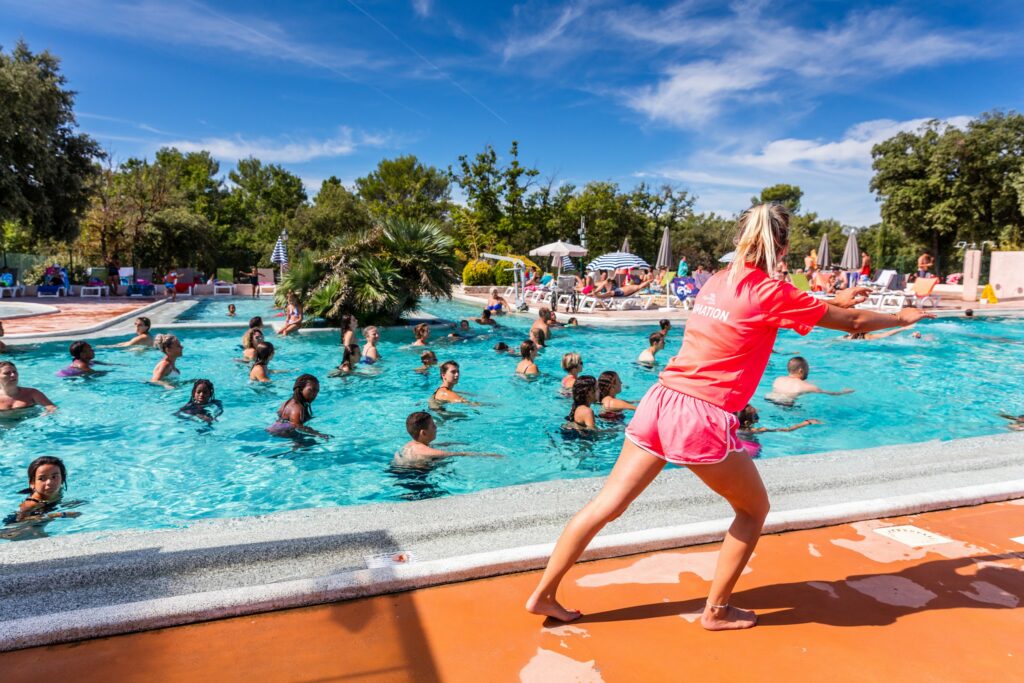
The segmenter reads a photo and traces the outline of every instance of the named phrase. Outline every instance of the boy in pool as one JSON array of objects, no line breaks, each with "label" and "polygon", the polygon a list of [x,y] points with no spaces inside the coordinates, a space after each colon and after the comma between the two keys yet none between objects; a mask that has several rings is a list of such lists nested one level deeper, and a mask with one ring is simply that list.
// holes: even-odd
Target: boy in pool
[{"label": "boy in pool", "polygon": [[652,368],[656,362],[655,355],[665,347],[665,336],[660,332],[654,332],[649,335],[649,347],[639,354],[636,363]]},{"label": "boy in pool", "polygon": [[69,348],[69,352],[73,359],[71,364],[57,372],[58,377],[74,377],[88,375],[97,371],[91,366],[94,364],[104,364],[95,360],[95,353],[91,345],[84,341],[74,341]]},{"label": "boy in pool", "polygon": [[227,316],[230,317],[236,317],[236,308],[235,304],[229,304],[227,310]]},{"label": "boy in pool", "polygon": [[497,323],[492,319],[492,315],[490,309],[482,309],[481,316],[473,320],[478,324],[497,327]]},{"label": "boy in pool", "polygon": [[223,412],[222,403],[214,398],[214,386],[211,380],[205,379],[197,379],[194,383],[191,395],[190,401],[175,413],[180,417],[194,417],[208,423],[214,422]]},{"label": "boy in pool", "polygon": [[787,376],[776,378],[773,384],[771,392],[765,398],[776,403],[790,404],[801,395],[808,393],[818,393],[836,396],[852,393],[854,389],[846,389],[836,392],[824,391],[816,385],[807,381],[807,377],[809,373],[809,364],[803,357],[795,356],[788,361],[787,368]]},{"label": "boy in pool", "polygon": [[51,456],[42,456],[34,460],[28,467],[29,488],[20,492],[30,494],[20,505],[16,517],[18,522],[31,518],[40,518],[51,519],[65,517],[78,517],[81,513],[73,511],[51,512],[60,502],[66,487],[67,475],[65,465],[59,458]]},{"label": "boy in pool", "polygon": [[661,334],[666,337],[672,326],[670,320],[666,318],[659,321],[659,326]]},{"label": "boy in pool", "polygon": [[430,368],[437,364],[437,358],[435,352],[427,350],[421,354],[420,358],[422,365],[419,367],[414,369],[414,372],[425,375],[429,373]]},{"label": "boy in pool", "polygon": [[429,413],[419,411],[408,415],[406,422],[406,428],[411,438],[394,456],[393,465],[400,466],[422,466],[430,464],[435,459],[453,456],[491,456],[491,454],[481,453],[445,451],[431,447],[431,443],[437,438],[437,425]]}]

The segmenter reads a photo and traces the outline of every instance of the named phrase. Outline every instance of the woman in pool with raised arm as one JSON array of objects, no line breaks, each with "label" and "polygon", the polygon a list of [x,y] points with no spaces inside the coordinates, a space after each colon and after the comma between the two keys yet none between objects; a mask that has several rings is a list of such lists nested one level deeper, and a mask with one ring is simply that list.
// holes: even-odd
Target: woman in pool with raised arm
[{"label": "woman in pool with raised arm", "polygon": [[14,363],[7,361],[0,361],[0,412],[29,408],[35,406],[41,406],[48,412],[53,413],[57,408],[47,397],[44,393],[36,389],[28,387],[22,387],[18,385],[19,376],[18,371]]},{"label": "woman in pool with raised arm", "polygon": [[249,373],[249,380],[262,383],[271,382],[268,365],[275,353],[275,349],[272,343],[263,341],[257,344],[255,348],[254,361]]},{"label": "woman in pool with raised arm", "polygon": [[328,439],[329,436],[307,426],[306,423],[313,418],[311,405],[319,393],[319,382],[315,376],[308,374],[301,374],[295,381],[292,395],[278,410],[278,419],[266,430],[274,435],[290,437],[301,433]]},{"label": "woman in pool with raised arm", "polygon": [[197,379],[194,383],[189,402],[178,410],[176,414],[182,417],[194,417],[210,424],[223,413],[223,407],[220,401],[214,398],[214,384],[208,379]]},{"label": "woman in pool with raised arm", "polygon": [[287,294],[286,316],[285,323],[278,333],[280,336],[286,336],[300,329],[303,321],[303,310],[294,291]]},{"label": "woman in pool with raised arm", "polygon": [[561,380],[561,388],[564,394],[571,394],[572,388],[583,368],[583,361],[579,353],[572,352],[568,352],[562,355],[561,365],[562,369],[567,373]]},{"label": "woman in pool with raised arm", "polygon": [[180,372],[176,366],[176,360],[183,355],[183,347],[180,341],[175,335],[161,334],[156,337],[155,346],[165,355],[154,368],[150,381],[151,383],[158,384],[172,390],[174,386],[169,380],[179,378]]},{"label": "woman in pool with raised arm", "polygon": [[153,338],[150,333],[151,327],[151,320],[147,317],[143,316],[136,319],[134,324],[135,330],[135,335],[129,340],[120,343],[98,347],[101,348],[125,348],[132,347],[151,348],[154,344]]},{"label": "woman in pool with raised arm", "polygon": [[599,417],[606,420],[622,420],[624,410],[636,410],[636,405],[617,398],[618,393],[622,390],[622,383],[617,371],[604,371],[598,378],[598,402],[603,406]]},{"label": "woman in pool with raised arm", "polygon": [[427,346],[430,333],[430,327],[425,323],[418,323],[413,329],[415,340],[412,344],[412,346]]},{"label": "woman in pool with raised arm", "polygon": [[904,308],[895,316],[852,307],[866,299],[867,288],[848,288],[826,303],[770,276],[777,261],[786,255],[789,241],[789,213],[779,204],[760,204],[745,211],[740,218],[735,260],[728,270],[716,274],[700,289],[679,351],[641,402],[628,428],[621,453],[601,492],[576,515],[562,533],[540,581],[526,603],[527,611],[568,623],[582,616],[580,612],[563,607],[555,598],[560,582],[597,533],[609,522],[619,516],[669,462],[687,466],[712,489],[727,500],[737,514],[723,541],[701,624],[707,630],[748,628],[756,625],[755,613],[728,605],[732,591],[756,545],[769,507],[768,497],[753,460],[738,441],[736,412],[747,404],[765,370],[778,329],[789,328],[806,335],[816,325],[849,332],[870,331],[911,324],[929,315],[916,308]]},{"label": "woman in pool with raised arm", "polygon": [[539,370],[536,365],[535,360],[537,353],[537,346],[533,341],[527,340],[520,344],[520,351],[521,359],[517,365],[515,373],[522,376],[534,376],[539,375]]}]

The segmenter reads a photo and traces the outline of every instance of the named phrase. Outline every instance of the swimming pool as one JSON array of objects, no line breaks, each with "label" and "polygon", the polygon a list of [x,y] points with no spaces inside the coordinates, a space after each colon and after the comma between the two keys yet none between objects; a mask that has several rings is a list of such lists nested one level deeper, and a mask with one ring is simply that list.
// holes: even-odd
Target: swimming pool
[{"label": "swimming pool", "polygon": [[[240,356],[240,329],[177,329],[186,351],[179,363],[184,378],[173,392],[144,383],[160,356],[157,351],[98,350],[99,359],[121,364],[102,377],[59,381],[53,374],[68,363],[67,343],[46,343],[14,353],[24,385],[40,388],[62,408],[56,415],[1,422],[0,501],[5,512],[17,507],[28,461],[41,454],[60,455],[70,468],[68,500],[83,498],[82,517],[49,523],[45,533],[179,526],[202,518],[253,515],[285,510],[405,500],[462,493],[515,484],[601,475],[609,471],[621,445],[621,423],[595,439],[565,439],[559,429],[571,403],[558,395],[561,353],[572,350],[582,353],[588,375],[615,368],[623,378],[622,398],[639,400],[657,373],[632,363],[653,327],[559,329],[538,362],[544,376],[534,383],[512,377],[516,359],[491,350],[499,339],[517,346],[531,320],[504,318],[498,331],[474,327],[479,339],[433,345],[440,360],[454,359],[463,366],[459,389],[486,406],[456,409],[439,427],[438,441],[459,449],[497,452],[502,458],[452,458],[425,472],[400,472],[389,467],[394,451],[408,439],[403,424],[407,413],[424,408],[439,379],[411,372],[420,363],[408,329],[385,330],[380,348],[384,362],[341,380],[324,377],[340,361],[336,334],[314,334],[272,339],[279,350],[270,368],[284,371],[271,386],[249,386],[246,366],[231,360]],[[1006,428],[996,412],[1024,413],[1019,377],[1024,369],[1024,319],[1006,317],[931,321],[920,326],[924,341],[901,335],[881,342],[838,342],[836,332],[818,330],[805,338],[784,331],[754,402],[764,427],[786,426],[813,416],[826,423],[794,432],[762,435],[763,458],[998,433]],[[323,379],[312,426],[333,436],[332,440],[299,446],[265,432],[299,372],[312,372]],[[811,365],[810,379],[827,389],[854,388],[847,396],[807,396],[788,409],[763,400],[773,377],[784,372],[789,352],[804,355]],[[187,401],[192,378],[212,378],[226,414],[212,427],[174,417],[173,412]],[[424,310],[452,320],[477,314],[477,308],[455,303],[427,304]],[[269,298],[259,302],[235,299],[241,323],[254,313],[273,319]],[[195,320],[207,321],[222,316],[228,301],[213,299],[194,309]],[[675,328],[659,361],[663,364],[681,341],[681,329]]]}]

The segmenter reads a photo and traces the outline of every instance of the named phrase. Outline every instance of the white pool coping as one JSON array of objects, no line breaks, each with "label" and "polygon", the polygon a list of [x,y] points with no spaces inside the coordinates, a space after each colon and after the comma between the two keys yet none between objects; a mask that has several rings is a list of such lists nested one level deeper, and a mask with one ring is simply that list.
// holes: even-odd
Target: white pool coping
[{"label": "white pool coping", "polygon": [[24,312],[16,313],[0,317],[0,321],[4,321],[52,314],[61,312],[59,308],[41,303],[10,300],[0,298],[0,308],[11,306],[17,309],[23,309]]},{"label": "white pool coping", "polygon": [[[561,527],[600,487],[603,477],[517,486],[433,500],[284,512],[249,518],[207,520],[179,530],[96,532],[5,544],[0,559],[0,595],[7,605],[8,618],[0,618],[0,651],[375,595],[540,568],[544,564]],[[776,507],[767,520],[766,532],[773,533],[1024,497],[1024,433],[763,460],[759,465]],[[593,543],[583,559],[596,559],[719,541],[729,522],[726,505],[684,469],[664,472],[624,515]],[[366,569],[365,555],[404,549],[423,561],[382,569]]]}]

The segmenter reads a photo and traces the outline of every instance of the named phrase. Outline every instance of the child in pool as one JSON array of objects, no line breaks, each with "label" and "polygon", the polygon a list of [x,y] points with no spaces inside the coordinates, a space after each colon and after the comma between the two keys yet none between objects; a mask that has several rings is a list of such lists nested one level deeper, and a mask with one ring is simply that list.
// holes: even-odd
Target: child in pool
[{"label": "child in pool", "polygon": [[483,309],[480,317],[476,318],[475,321],[477,324],[498,327],[497,322],[493,320],[491,310],[487,309]]},{"label": "child in pool", "polygon": [[824,391],[816,385],[807,381],[807,377],[809,373],[809,364],[803,357],[795,356],[788,361],[787,368],[787,376],[776,378],[773,383],[771,392],[765,398],[775,403],[792,404],[795,399],[806,393],[817,393],[837,396],[852,393],[854,389],[846,389],[836,392]]},{"label": "child in pool", "polygon": [[668,318],[659,320],[659,325],[660,331],[663,337],[667,337],[668,332],[670,331],[672,326],[670,321]]},{"label": "child in pool", "polygon": [[220,401],[214,398],[214,384],[208,379],[197,379],[194,383],[191,395],[190,401],[175,413],[182,417],[194,417],[208,423],[212,422],[223,413],[223,407]]},{"label": "child in pool", "polygon": [[573,404],[564,424],[563,429],[592,430],[596,429],[595,417],[591,405],[597,402],[598,394],[597,381],[592,375],[581,375],[576,378],[572,391],[573,395]]},{"label": "child in pool", "polygon": [[267,430],[273,435],[291,437],[297,433],[301,433],[328,439],[328,435],[317,431],[305,424],[314,417],[310,406],[319,393],[319,381],[311,374],[301,374],[295,381],[292,395],[279,409],[277,414],[278,418]]},{"label": "child in pool", "polygon": [[622,390],[622,384],[619,375],[614,371],[604,371],[598,378],[598,402],[603,406],[599,417],[606,420],[621,419],[623,410],[636,410],[636,405],[617,398],[617,394]]},{"label": "child in pool", "polygon": [[29,488],[21,491],[30,495],[20,504],[16,517],[17,522],[32,518],[40,518],[49,519],[80,516],[80,512],[73,511],[51,512],[60,503],[66,487],[67,475],[65,466],[61,459],[53,456],[42,456],[32,461],[28,468]]},{"label": "child in pool", "polygon": [[565,324],[566,327],[578,327],[578,322],[577,318],[573,317],[570,317]]},{"label": "child in pool", "polygon": [[411,346],[427,346],[430,333],[430,327],[425,323],[419,323],[413,328],[415,340]]},{"label": "child in pool", "polygon": [[84,341],[74,341],[69,348],[69,352],[72,358],[71,364],[57,372],[57,376],[62,377],[74,377],[92,374],[96,370],[91,366],[100,362],[95,361],[95,353],[91,345]]},{"label": "child in pool", "polygon": [[568,352],[563,355],[561,362],[562,369],[567,373],[561,380],[561,388],[564,393],[571,393],[573,387],[583,367],[583,362],[580,354],[573,352]]},{"label": "child in pool", "polygon": [[808,419],[790,427],[776,428],[754,427],[759,419],[758,412],[749,402],[743,409],[735,413],[739,424],[737,433],[739,438],[739,442],[751,457],[759,457],[761,450],[761,446],[756,439],[756,434],[771,432],[790,432],[810,425],[821,424],[818,419]]},{"label": "child in pool", "polygon": [[249,375],[250,381],[263,382],[270,382],[268,364],[275,354],[275,349],[272,343],[263,341],[257,344],[254,350],[254,362]]},{"label": "child in pool", "polygon": [[230,317],[236,317],[236,308],[235,304],[229,304],[227,308],[227,316]]},{"label": "child in pool", "polygon": [[649,335],[649,347],[639,354],[636,362],[647,367],[654,367],[656,360],[656,353],[665,348],[665,336],[660,332],[654,332]]},{"label": "child in pool", "polygon": [[420,358],[422,365],[419,367],[414,369],[414,372],[425,375],[429,373],[430,368],[437,364],[437,358],[435,352],[427,350],[421,354]]},{"label": "child in pool", "polygon": [[367,365],[372,365],[381,359],[377,346],[380,339],[380,334],[377,326],[369,326],[364,329],[364,335],[365,343],[359,363]]},{"label": "child in pool", "polygon": [[428,465],[435,459],[453,456],[490,456],[491,454],[480,453],[447,451],[434,448],[430,445],[437,437],[437,426],[432,416],[428,413],[419,411],[411,414],[406,419],[406,428],[411,438],[395,455],[392,464],[399,467],[420,466]]},{"label": "child in pool", "polygon": [[449,339],[467,339],[476,336],[472,332],[468,320],[461,320],[458,326],[458,331],[450,333],[448,336]]},{"label": "child in pool", "polygon": [[515,371],[517,375],[528,376],[532,376],[539,375],[539,370],[535,362],[537,352],[537,348],[533,341],[528,340],[521,343],[520,348],[520,353],[522,360],[518,363]]}]

